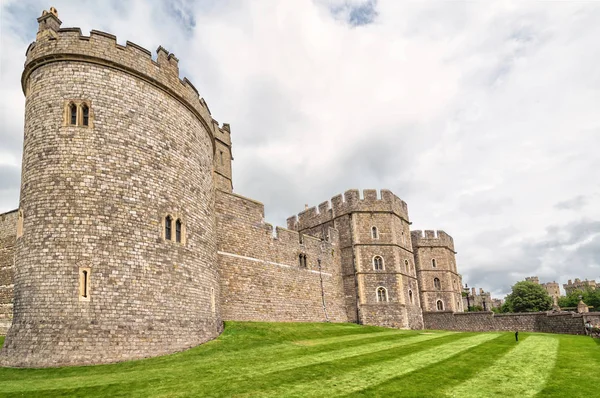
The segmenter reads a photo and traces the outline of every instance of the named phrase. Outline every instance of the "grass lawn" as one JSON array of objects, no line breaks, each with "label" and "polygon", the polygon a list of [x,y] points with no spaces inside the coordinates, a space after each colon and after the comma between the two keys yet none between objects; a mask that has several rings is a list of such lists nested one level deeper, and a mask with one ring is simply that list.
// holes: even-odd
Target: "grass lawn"
[{"label": "grass lawn", "polygon": [[45,369],[18,369],[0,368],[0,397],[20,396],[177,397],[183,396],[248,397],[331,397],[335,396],[426,397],[600,397],[600,340],[582,336],[519,333],[520,341],[516,344],[513,333],[460,333],[440,331],[402,331],[348,324],[253,323],[227,322],[225,331],[218,339],[182,353],[152,359],[100,366]]}]

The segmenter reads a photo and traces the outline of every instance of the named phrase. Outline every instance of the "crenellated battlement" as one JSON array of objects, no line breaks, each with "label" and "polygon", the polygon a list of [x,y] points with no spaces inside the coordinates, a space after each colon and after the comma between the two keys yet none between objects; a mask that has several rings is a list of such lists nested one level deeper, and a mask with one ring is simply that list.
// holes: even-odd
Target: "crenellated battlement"
[{"label": "crenellated battlement", "polygon": [[214,144],[215,136],[231,144],[229,127],[226,123],[221,127],[214,123],[205,100],[201,98],[198,91],[186,77],[179,78],[178,58],[160,45],[156,51],[157,57],[153,60],[151,51],[127,40],[124,46],[117,43],[117,37],[109,33],[92,29],[89,36],[84,36],[79,28],[60,28],[61,22],[55,9],[51,12],[45,12],[38,20],[40,26],[35,42],[31,43],[26,52],[26,61],[21,81],[23,91],[27,95],[28,79],[32,72],[42,65],[55,62],[66,61],[93,63],[116,69],[133,75],[159,88],[179,101],[198,117],[209,133]]},{"label": "crenellated battlement", "polygon": [[420,230],[411,231],[411,238],[413,247],[446,247],[453,251],[454,251],[454,245],[453,238],[442,230],[426,230],[424,231]]},{"label": "crenellated battlement", "polygon": [[288,218],[287,223],[289,229],[300,230],[313,227],[330,221],[342,215],[354,212],[389,212],[394,213],[408,222],[408,211],[406,202],[401,199],[388,190],[382,189],[380,192],[381,197],[378,199],[377,190],[369,189],[363,190],[363,198],[360,197],[360,190],[354,189],[332,197],[330,201],[323,202],[317,207],[311,207],[298,214]]}]

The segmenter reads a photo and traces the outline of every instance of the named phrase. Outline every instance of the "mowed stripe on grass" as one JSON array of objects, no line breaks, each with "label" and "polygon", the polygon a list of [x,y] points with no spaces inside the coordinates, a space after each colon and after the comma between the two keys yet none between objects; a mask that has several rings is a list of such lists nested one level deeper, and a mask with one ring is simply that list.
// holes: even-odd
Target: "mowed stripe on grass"
[{"label": "mowed stripe on grass", "polygon": [[556,336],[546,335],[531,335],[524,341],[515,343],[515,347],[489,367],[485,368],[476,376],[447,392],[445,396],[466,398],[471,397],[533,397],[543,389],[554,368],[559,347],[559,340]]},{"label": "mowed stripe on grass", "polygon": [[358,391],[384,382],[390,379],[418,370],[499,337],[498,333],[489,333],[470,336],[438,346],[422,350],[405,356],[401,356],[394,360],[389,360],[382,363],[377,362],[367,366],[359,366],[356,370],[330,374],[300,383],[283,385],[269,391],[264,391],[258,396],[271,397],[302,397],[306,396],[321,397],[343,395]]},{"label": "mowed stripe on grass", "polygon": [[[361,334],[349,340],[341,337],[346,343],[341,343],[332,338],[304,340],[306,342],[316,342],[315,347],[304,347],[293,344],[278,344],[254,350],[245,350],[243,355],[231,353],[221,358],[221,363],[228,362],[228,372],[218,377],[223,382],[230,381],[234,383],[258,377],[268,376],[269,373],[287,371],[296,368],[317,365],[323,363],[341,360],[417,344],[458,333],[452,332],[439,332],[431,334],[409,334],[405,331],[394,331],[394,333],[371,333],[378,336],[382,341],[367,338],[372,334]],[[100,379],[93,374],[88,376],[78,375],[69,375],[64,377],[42,378],[30,378],[25,387],[22,380],[6,381],[0,384],[0,393],[19,390],[32,392],[36,391],[58,389],[65,385],[74,384],[81,388],[98,386],[104,384],[124,383],[134,380],[158,380],[165,372],[165,367],[159,365],[153,369],[132,370],[105,375]],[[211,364],[216,365],[211,358],[199,358],[195,364],[188,359],[174,365],[169,363],[167,368],[173,371],[178,367],[181,375],[194,372],[208,372]],[[361,345],[358,340],[368,340]],[[212,384],[212,380],[207,380],[208,385]],[[345,345],[352,341],[353,345]]]},{"label": "mowed stripe on grass", "polygon": [[[182,353],[145,360],[100,366],[51,369],[0,369],[0,397],[27,396],[145,397],[209,396],[214,397],[269,397],[308,396],[314,397],[361,396],[383,396],[425,398],[448,396],[507,397],[533,396],[548,398],[596,396],[600,382],[600,342],[583,336],[547,335],[523,333],[521,342],[515,343],[512,333],[473,333],[435,332],[431,335],[415,331],[395,331],[387,329],[346,324],[295,324],[228,322],[224,333],[218,339]],[[526,383],[524,389],[514,383]]]}]

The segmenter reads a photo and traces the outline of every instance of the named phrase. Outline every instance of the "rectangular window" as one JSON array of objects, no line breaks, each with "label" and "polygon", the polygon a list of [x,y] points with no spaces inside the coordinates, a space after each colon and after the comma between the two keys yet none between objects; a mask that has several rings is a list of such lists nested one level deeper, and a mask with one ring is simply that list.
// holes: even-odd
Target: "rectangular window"
[{"label": "rectangular window", "polygon": [[79,301],[90,301],[91,272],[91,268],[79,268]]}]

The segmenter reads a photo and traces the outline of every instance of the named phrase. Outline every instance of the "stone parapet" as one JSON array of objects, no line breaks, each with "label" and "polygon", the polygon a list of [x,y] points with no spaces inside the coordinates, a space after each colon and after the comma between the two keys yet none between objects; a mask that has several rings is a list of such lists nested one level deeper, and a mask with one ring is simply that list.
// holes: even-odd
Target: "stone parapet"
[{"label": "stone parapet", "polygon": [[157,55],[156,60],[152,58],[152,52],[128,40],[124,46],[117,43],[117,37],[111,34],[96,30],[92,30],[89,36],[83,36],[80,28],[46,29],[50,34],[38,35],[37,41],[31,43],[27,50],[25,66],[21,80],[23,92],[27,95],[28,87],[28,80],[33,71],[45,64],[64,61],[74,61],[101,65],[128,73],[157,87],[177,100],[195,114],[210,135],[214,145],[215,137],[229,146],[231,143],[229,125],[224,123],[220,128],[217,122],[212,119],[208,106],[192,83],[185,76],[182,80],[179,76],[178,58],[160,45],[156,51]]},{"label": "stone parapet", "polygon": [[426,231],[419,230],[411,231],[411,236],[412,244],[414,248],[421,247],[444,247],[454,251],[454,245],[453,238],[442,230],[424,230]]},{"label": "stone parapet", "polygon": [[311,207],[302,212],[287,219],[287,224],[289,229],[302,230],[323,224],[341,216],[347,214],[354,212],[368,212],[370,213],[383,212],[393,213],[408,222],[408,211],[406,202],[402,200],[390,191],[385,189],[380,191],[381,197],[377,197],[377,190],[363,190],[363,198],[361,199],[359,190],[354,189],[333,197],[330,201],[326,201],[322,203],[318,207]]}]

